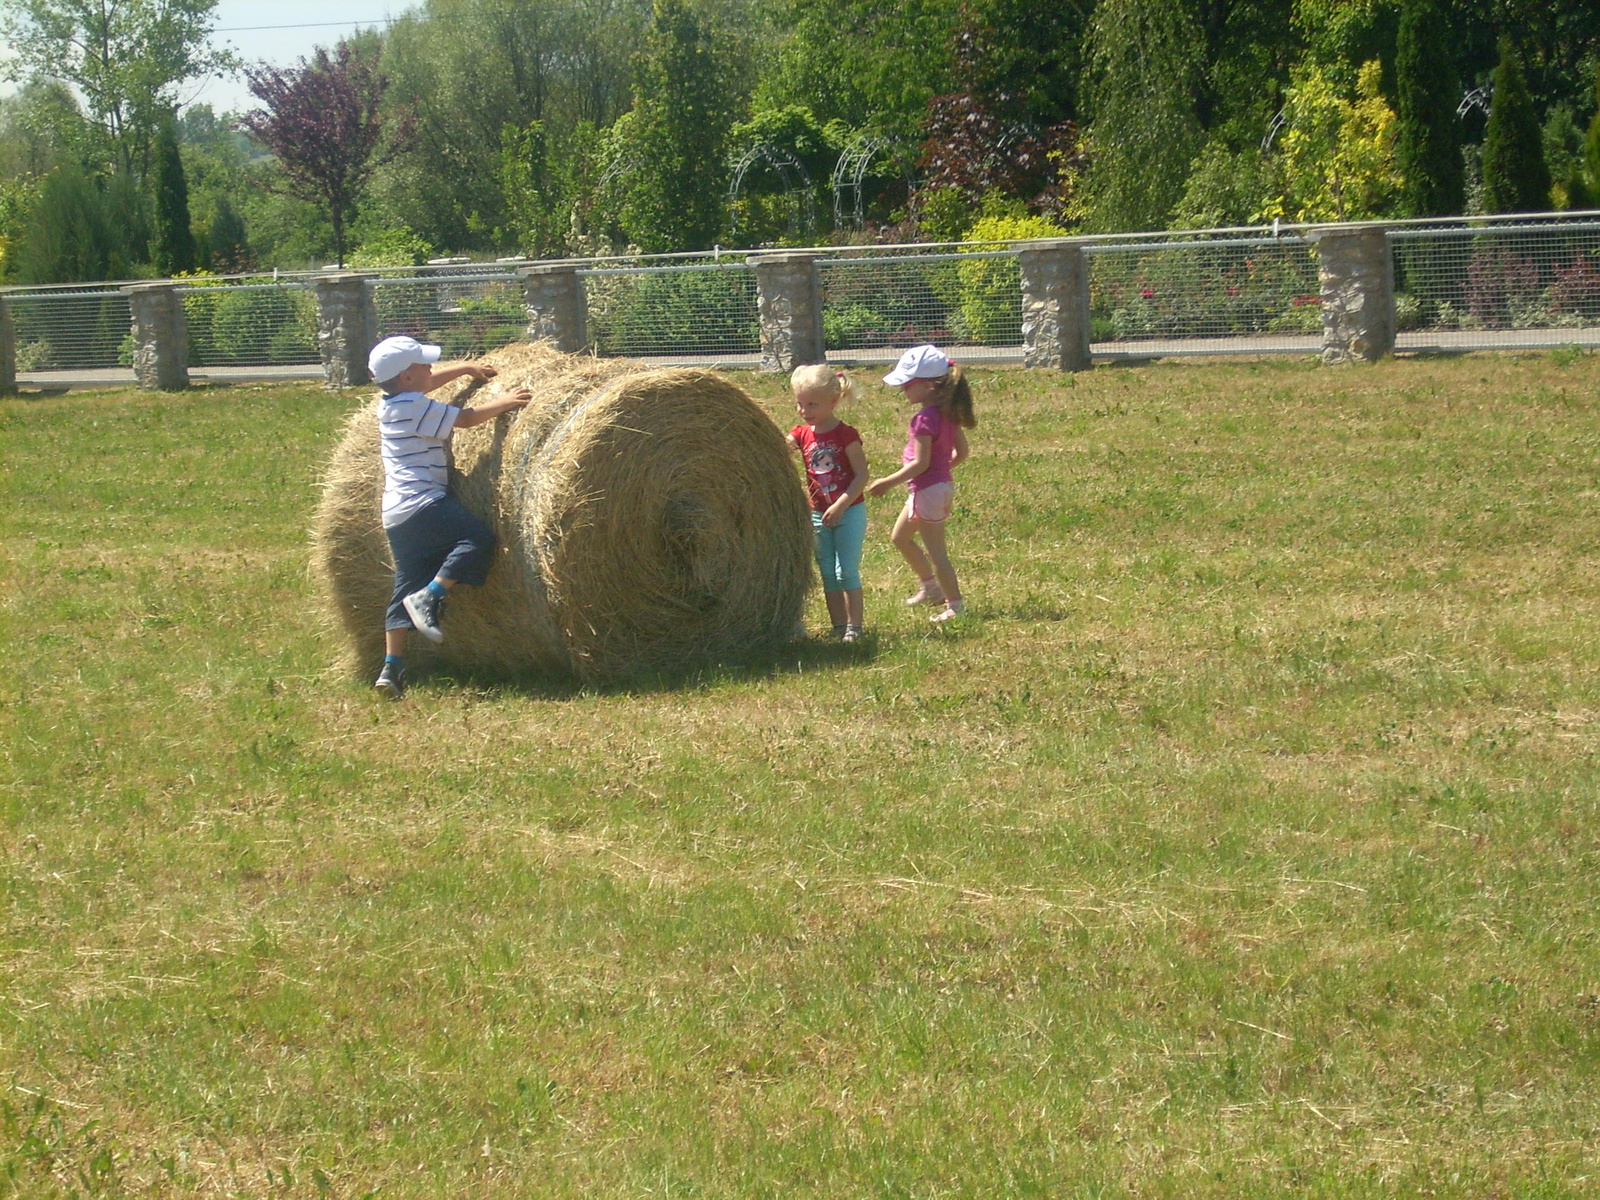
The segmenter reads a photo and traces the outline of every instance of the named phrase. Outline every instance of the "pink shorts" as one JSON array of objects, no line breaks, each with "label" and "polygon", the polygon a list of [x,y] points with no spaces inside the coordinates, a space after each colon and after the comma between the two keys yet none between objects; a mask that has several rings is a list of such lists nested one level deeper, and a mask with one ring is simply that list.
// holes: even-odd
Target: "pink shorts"
[{"label": "pink shorts", "polygon": [[942,523],[952,515],[955,492],[953,482],[941,482],[910,491],[904,511],[907,517],[925,523]]}]

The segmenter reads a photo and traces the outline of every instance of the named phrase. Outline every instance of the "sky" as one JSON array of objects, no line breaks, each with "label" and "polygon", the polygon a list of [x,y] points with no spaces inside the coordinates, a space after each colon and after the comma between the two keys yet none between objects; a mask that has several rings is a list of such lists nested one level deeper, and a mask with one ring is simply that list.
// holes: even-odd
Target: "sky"
[{"label": "sky", "polygon": [[[311,54],[317,45],[329,46],[361,26],[384,26],[391,16],[398,16],[416,5],[410,0],[219,0],[215,12],[214,41],[232,46],[245,62],[267,61],[275,65],[286,65]],[[179,95],[183,103],[209,103],[219,112],[252,108],[256,105],[241,77],[191,82]]]}]

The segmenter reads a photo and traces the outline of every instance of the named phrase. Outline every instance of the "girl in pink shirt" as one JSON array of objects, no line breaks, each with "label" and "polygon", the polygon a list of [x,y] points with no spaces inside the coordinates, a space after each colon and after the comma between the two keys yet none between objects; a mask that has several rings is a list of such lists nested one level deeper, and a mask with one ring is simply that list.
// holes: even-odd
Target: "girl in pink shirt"
[{"label": "girl in pink shirt", "polygon": [[960,615],[964,609],[959,583],[945,545],[945,523],[954,506],[953,468],[966,459],[969,452],[965,431],[976,424],[970,387],[960,367],[931,344],[909,349],[883,381],[900,389],[917,410],[911,421],[901,469],[869,484],[867,491],[877,497],[904,481],[910,494],[890,537],[920,581],[919,589],[905,601],[908,605],[929,604],[943,605],[930,619],[940,623]]}]

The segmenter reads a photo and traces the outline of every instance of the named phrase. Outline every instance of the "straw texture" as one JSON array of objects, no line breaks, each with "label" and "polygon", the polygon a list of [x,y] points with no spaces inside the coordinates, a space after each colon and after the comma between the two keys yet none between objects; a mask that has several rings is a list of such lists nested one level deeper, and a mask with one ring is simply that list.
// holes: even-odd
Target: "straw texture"
[{"label": "straw texture", "polygon": [[[524,411],[453,435],[452,492],[496,531],[500,542],[486,586],[455,588],[448,605],[442,645],[411,637],[407,660],[496,672],[528,670],[606,684],[770,652],[789,640],[800,619],[811,574],[811,534],[805,499],[783,436],[764,412],[738,387],[708,370],[641,370],[634,364],[566,355],[539,345],[513,345],[485,357],[500,373],[489,393],[527,385],[535,398]],[[383,616],[393,583],[393,566],[380,518],[382,478],[374,403],[365,403],[352,415],[325,477],[312,557],[333,615],[346,637],[352,667],[371,670],[382,658]],[[452,403],[468,399],[475,387],[462,380],[435,395]]]}]

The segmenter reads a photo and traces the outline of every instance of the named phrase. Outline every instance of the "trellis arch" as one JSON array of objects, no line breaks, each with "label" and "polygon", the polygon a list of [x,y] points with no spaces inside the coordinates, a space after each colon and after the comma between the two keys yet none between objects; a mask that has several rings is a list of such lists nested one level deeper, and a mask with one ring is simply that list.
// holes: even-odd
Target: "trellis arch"
[{"label": "trellis arch", "polygon": [[[862,134],[853,139],[840,154],[831,177],[834,226],[839,229],[845,225],[847,197],[851,213],[850,220],[858,230],[865,225],[864,180],[873,163],[883,156],[895,161],[897,144],[885,136],[874,134]],[[908,187],[912,183],[909,171],[903,171]]]},{"label": "trellis arch", "polygon": [[809,172],[796,156],[786,148],[769,142],[757,142],[746,150],[734,165],[728,193],[730,228],[737,234],[738,211],[737,204],[743,192],[746,174],[758,164],[763,164],[777,174],[781,182],[783,195],[793,202],[789,218],[790,233],[814,233],[816,227],[814,182]]}]

